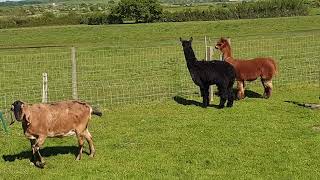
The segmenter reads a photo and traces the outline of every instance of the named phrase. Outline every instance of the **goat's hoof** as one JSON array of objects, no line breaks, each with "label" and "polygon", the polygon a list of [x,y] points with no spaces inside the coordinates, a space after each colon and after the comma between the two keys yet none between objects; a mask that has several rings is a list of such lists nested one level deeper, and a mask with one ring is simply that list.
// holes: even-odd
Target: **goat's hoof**
[{"label": "goat's hoof", "polygon": [[219,104],[218,109],[223,109],[224,107],[224,105],[220,105]]}]

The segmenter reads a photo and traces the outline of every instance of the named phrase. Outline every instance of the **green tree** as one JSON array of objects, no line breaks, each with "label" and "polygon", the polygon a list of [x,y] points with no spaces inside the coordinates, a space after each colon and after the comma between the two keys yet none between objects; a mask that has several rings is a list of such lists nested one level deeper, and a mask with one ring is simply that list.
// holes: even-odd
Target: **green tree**
[{"label": "green tree", "polygon": [[160,19],[163,11],[161,6],[158,0],[121,0],[115,8],[113,8],[111,15],[114,15],[119,16],[123,18],[134,20],[137,22],[152,22]]}]

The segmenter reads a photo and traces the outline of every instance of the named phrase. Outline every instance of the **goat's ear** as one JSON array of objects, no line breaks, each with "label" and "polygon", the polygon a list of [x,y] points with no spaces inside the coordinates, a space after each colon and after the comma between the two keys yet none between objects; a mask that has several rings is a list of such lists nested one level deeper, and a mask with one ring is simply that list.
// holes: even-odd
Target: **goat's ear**
[{"label": "goat's ear", "polygon": [[190,37],[190,41],[193,41],[193,37]]},{"label": "goat's ear", "polygon": [[27,109],[25,104],[22,104],[21,107],[23,121],[24,119],[27,123],[27,125],[31,124],[30,115],[30,113]]}]

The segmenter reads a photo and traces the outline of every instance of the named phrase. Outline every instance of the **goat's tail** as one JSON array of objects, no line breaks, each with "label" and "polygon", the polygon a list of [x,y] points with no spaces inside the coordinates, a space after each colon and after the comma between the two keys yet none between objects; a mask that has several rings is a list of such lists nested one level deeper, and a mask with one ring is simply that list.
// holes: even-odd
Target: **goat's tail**
[{"label": "goat's tail", "polygon": [[92,109],[92,110],[91,114],[96,115],[100,117],[102,116],[102,112],[96,109]]}]

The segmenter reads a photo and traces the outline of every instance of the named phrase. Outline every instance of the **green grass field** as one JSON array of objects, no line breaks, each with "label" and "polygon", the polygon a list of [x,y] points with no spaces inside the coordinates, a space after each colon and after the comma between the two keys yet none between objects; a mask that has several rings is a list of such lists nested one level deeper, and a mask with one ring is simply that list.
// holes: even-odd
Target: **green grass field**
[{"label": "green grass field", "polygon": [[[193,179],[298,179],[316,179],[320,177],[319,148],[320,132],[313,130],[312,127],[319,125],[320,112],[301,107],[284,101],[313,102],[318,96],[318,92],[315,87],[310,86],[306,88],[296,87],[288,87],[275,90],[274,96],[268,100],[256,98],[250,98],[236,102],[233,108],[220,110],[210,107],[206,109],[200,108],[192,101],[173,101],[158,102],[142,105],[129,105],[110,107],[105,107],[103,118],[93,118],[89,127],[93,136],[97,151],[96,157],[92,160],[85,154],[80,162],[75,161],[76,143],[76,138],[48,139],[42,152],[47,163],[47,167],[41,171],[29,163],[30,149],[28,141],[24,137],[19,123],[15,123],[11,128],[10,134],[5,135],[2,131],[0,141],[2,158],[0,162],[1,176],[5,179],[33,178],[48,179],[70,178],[75,179],[94,179],[98,178],[118,179],[129,178],[138,179],[145,178],[170,179],[174,178]],[[212,104],[218,104],[217,97]],[[192,99],[198,101],[201,99]]]},{"label": "green grass field", "polygon": [[[31,150],[29,143],[25,138],[20,124],[16,122],[7,135],[0,127],[0,179],[56,179],[60,178],[75,179],[254,179],[316,179],[320,177],[319,147],[320,133],[319,129],[320,111],[306,108],[293,103],[320,103],[319,70],[319,52],[320,16],[230,21],[144,24],[97,26],[62,26],[12,29],[0,30],[0,74],[1,96],[6,93],[15,95],[21,88],[25,93],[20,97],[29,98],[38,93],[33,87],[41,87],[41,83],[30,84],[44,69],[57,74],[53,80],[56,97],[70,98],[70,88],[65,88],[67,82],[58,82],[69,75],[69,65],[62,64],[65,59],[69,60],[70,46],[76,46],[79,52],[79,80],[83,81],[80,91],[88,101],[93,97],[84,93],[92,91],[98,98],[118,96],[119,86],[114,86],[110,89],[94,89],[100,84],[118,84],[130,87],[138,86],[116,104],[99,106],[105,115],[101,118],[93,118],[89,126],[97,151],[96,157],[91,159],[85,153],[81,161],[75,161],[77,142],[75,137],[60,139],[47,139],[42,152],[47,164],[46,168],[41,170],[30,164]],[[193,85],[185,68],[185,64],[178,40],[180,36],[186,38],[193,36],[198,56],[203,59],[201,52],[204,36],[209,36],[214,43],[219,36],[230,36],[235,53],[239,57],[254,57],[258,55],[268,55],[275,56],[281,67],[279,76],[277,77],[273,96],[269,100],[258,98],[263,92],[261,85],[249,84],[247,91],[249,98],[235,102],[234,107],[221,110],[216,109],[214,105],[218,104],[218,97],[214,97],[211,107],[204,109],[199,106],[200,98],[194,94],[198,89]],[[6,49],[10,47],[27,47],[30,46],[67,46],[62,48],[20,49]],[[157,82],[157,89],[142,88],[150,78],[159,78],[150,84]],[[148,101],[129,99],[133,97],[147,95]],[[35,69],[26,69],[31,66]],[[114,95],[105,94],[110,92]]]}]

